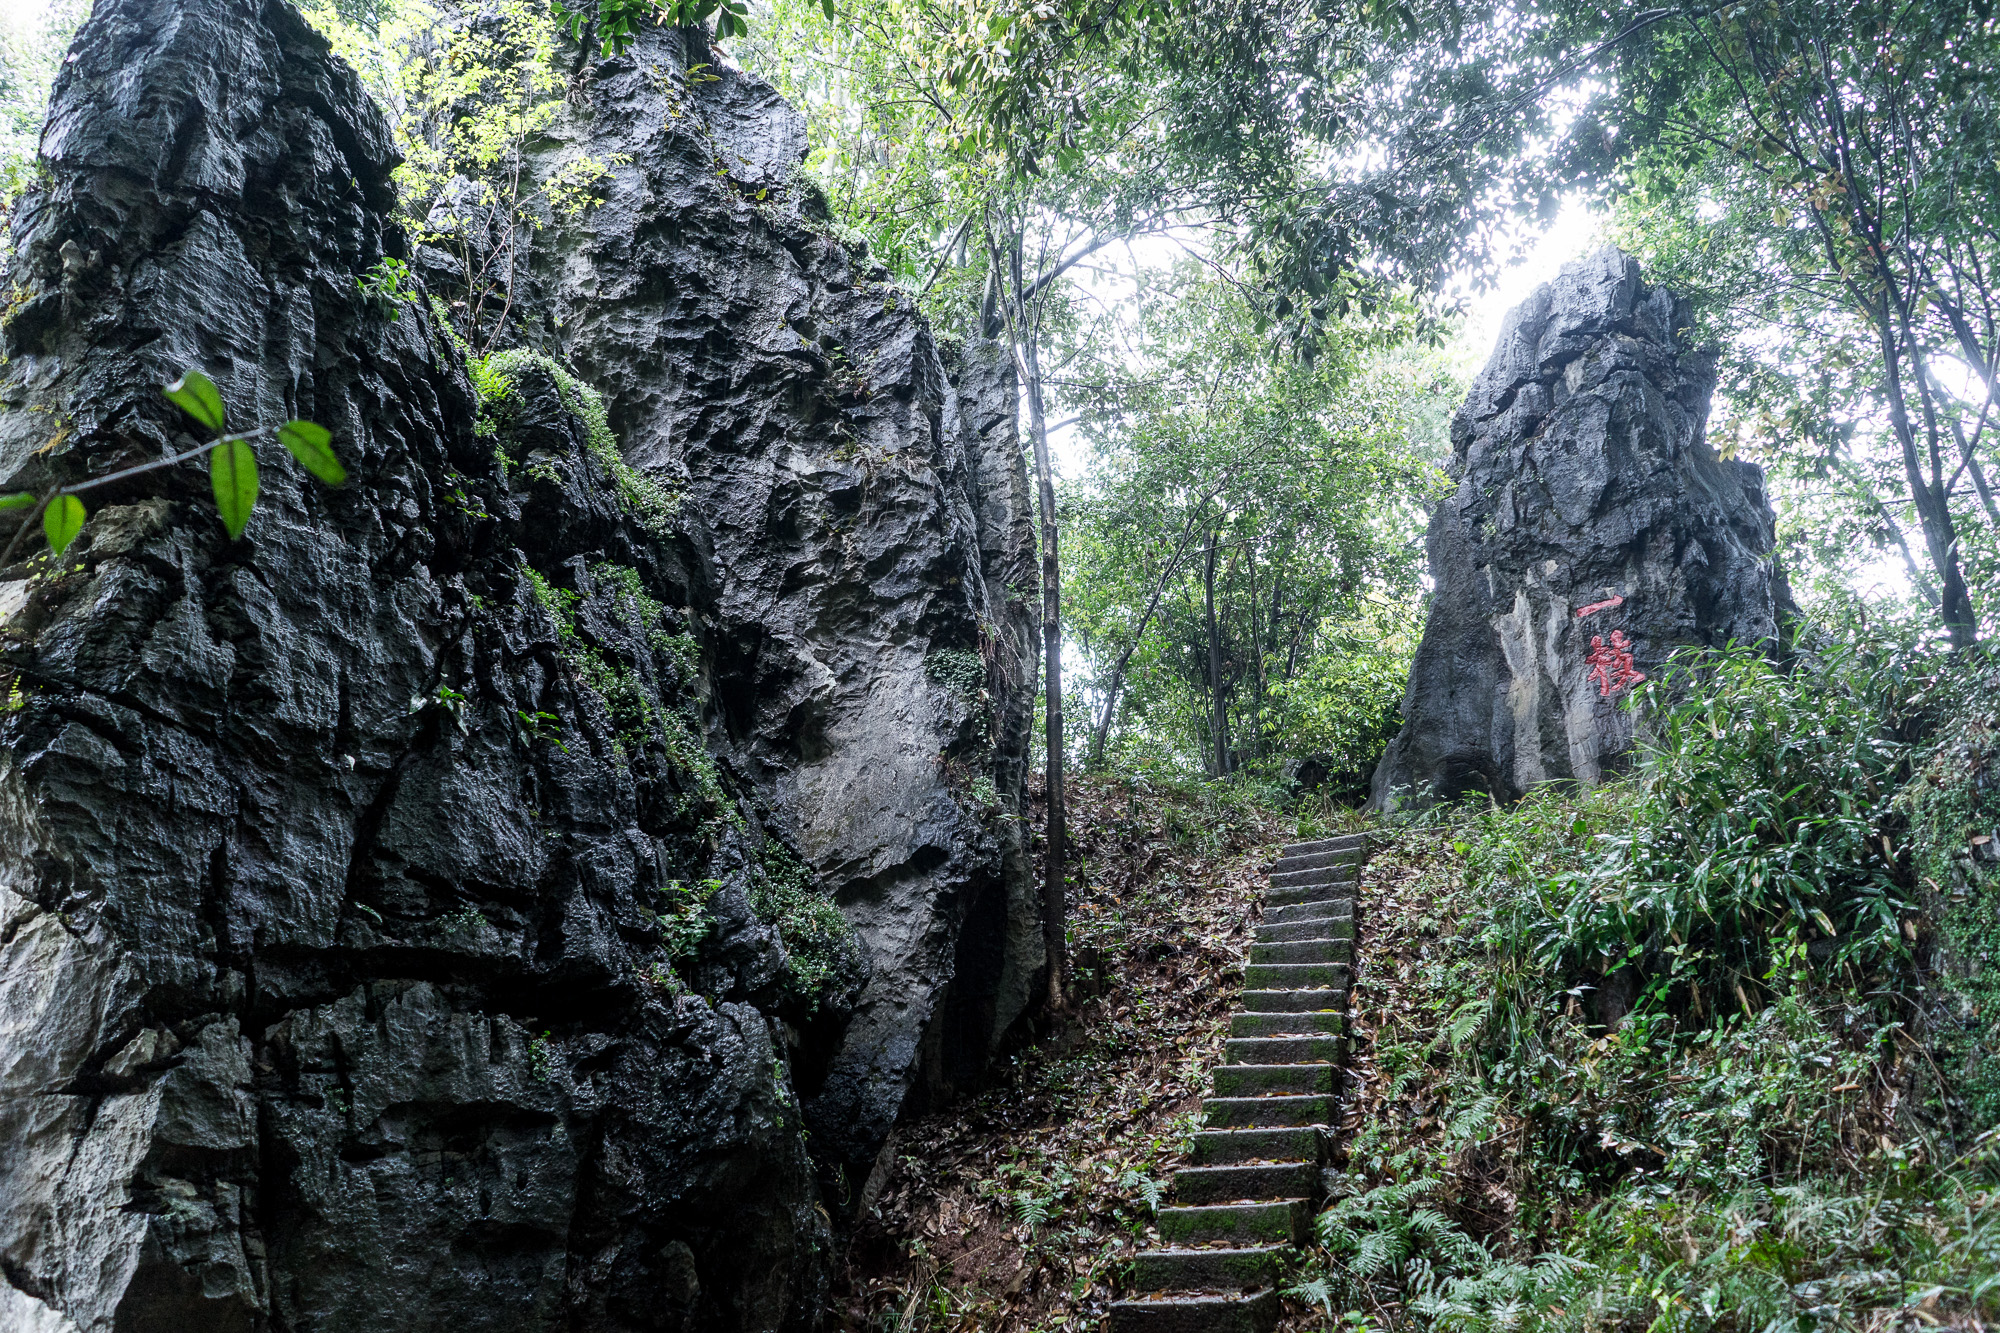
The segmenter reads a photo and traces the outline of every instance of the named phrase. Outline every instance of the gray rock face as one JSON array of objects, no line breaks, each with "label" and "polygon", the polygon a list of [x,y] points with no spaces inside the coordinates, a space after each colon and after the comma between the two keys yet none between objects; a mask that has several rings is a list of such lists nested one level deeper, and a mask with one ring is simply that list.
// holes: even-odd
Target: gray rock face
[{"label": "gray rock face", "polygon": [[910,1092],[930,1098],[979,1073],[991,1048],[1026,1006],[1043,959],[1020,815],[1034,680],[1034,542],[1009,361],[995,343],[941,353],[904,293],[832,238],[822,207],[796,172],[807,146],[803,119],[764,84],[720,65],[694,32],[649,27],[624,55],[597,64],[587,94],[540,151],[543,171],[586,159],[613,165],[599,203],[574,222],[554,217],[539,247],[527,335],[557,346],[604,395],[627,456],[686,490],[723,747],[775,808],[858,932],[873,975],[824,1072],[802,1088],[814,1142],[861,1188]]},{"label": "gray rock face", "polygon": [[[1008,813],[1025,751],[1022,612],[1006,590],[1028,567],[1008,381],[976,350],[949,374],[918,320],[847,274],[845,255],[796,220],[746,238],[688,161],[647,161],[660,218],[686,225],[684,270],[738,283],[815,243],[765,286],[813,292],[827,326],[883,355],[882,392],[848,401],[834,362],[775,345],[751,306],[689,287],[673,337],[716,347],[696,378],[610,337],[672,273],[660,238],[624,307],[607,301],[597,362],[617,422],[679,491],[677,516],[608,457],[574,389],[532,356],[508,362],[509,391],[480,409],[448,334],[420,299],[395,311],[360,297],[355,278],[404,243],[389,222],[391,144],[353,76],[282,0],[99,0],[58,83],[44,144],[51,175],[20,207],[0,392],[0,491],[71,481],[194,443],[157,388],[191,365],[213,374],[239,427],[303,415],[331,428],[351,481],[326,491],[275,449],[262,452],[263,497],[241,541],[227,540],[197,463],[92,493],[93,518],[69,553],[0,570],[0,1327],[45,1330],[417,1329],[759,1330],[810,1326],[821,1306],[830,1236],[803,1131],[802,1088],[862,1157],[910,1089],[980,1063],[1038,960],[1017,927],[1026,870]],[[796,934],[774,885],[810,900],[813,865],[827,868],[869,956]],[[748,83],[728,94],[730,115],[771,102]]]},{"label": "gray rock face", "polygon": [[1720,459],[1703,437],[1714,376],[1712,358],[1682,345],[1686,308],[1666,289],[1644,285],[1636,261],[1609,247],[1567,269],[1509,314],[1495,349],[1452,424],[1456,491],[1434,513],[1427,538],[1435,592],[1405,698],[1405,725],[1376,770],[1371,803],[1377,808],[1480,791],[1511,801],[1540,783],[1567,778],[1589,784],[1623,766],[1633,740],[1633,714],[1619,705],[1637,673],[1656,678],[1677,647],[1775,641],[1791,597],[1773,557],[1773,522],[1758,467]]}]

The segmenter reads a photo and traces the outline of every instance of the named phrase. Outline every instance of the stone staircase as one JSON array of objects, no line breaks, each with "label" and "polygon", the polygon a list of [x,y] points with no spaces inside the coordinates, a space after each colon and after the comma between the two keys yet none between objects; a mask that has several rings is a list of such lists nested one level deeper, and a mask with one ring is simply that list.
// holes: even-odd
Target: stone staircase
[{"label": "stone staircase", "polygon": [[1133,1297],[1112,1304],[1112,1333],[1267,1333],[1281,1312],[1277,1284],[1284,1251],[1306,1240],[1321,1194],[1320,1175],[1332,1126],[1337,1123],[1340,1068],[1346,1055],[1346,1013],[1354,934],[1355,891],[1366,834],[1288,846],[1273,868],[1247,970],[1241,1008],[1235,1013],[1192,1154],[1194,1165],[1175,1173],[1172,1205],[1159,1209],[1156,1226],[1165,1248],[1143,1251],[1134,1259]]}]

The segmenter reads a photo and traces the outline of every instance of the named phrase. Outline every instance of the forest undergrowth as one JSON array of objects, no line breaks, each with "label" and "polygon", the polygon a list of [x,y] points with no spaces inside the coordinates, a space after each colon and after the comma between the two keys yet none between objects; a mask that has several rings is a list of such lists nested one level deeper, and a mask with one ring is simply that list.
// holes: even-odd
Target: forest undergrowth
[{"label": "forest undergrowth", "polygon": [[841,1328],[872,1333],[1050,1333],[1099,1329],[1114,1292],[1119,1267],[1149,1241],[1152,1214],[1186,1148],[1238,992],[1265,867],[1300,824],[1251,789],[1085,777],[1070,791],[1073,1013],[1010,1058],[985,1093],[901,1127],[894,1144],[895,1164],[874,1202],[863,1210],[836,1296]]},{"label": "forest undergrowth", "polygon": [[1437,810],[1386,832],[1361,885],[1349,1100],[1331,1197],[1316,1221],[1317,1249],[1289,1294],[1317,1306],[1319,1328],[1786,1333],[1823,1329],[1989,1328],[2000,1315],[2000,1152],[1992,1090],[1999,1014],[1985,988],[1999,934],[1990,848],[2000,816],[2000,728],[1991,663],[1855,641],[1775,670],[1751,653],[1710,658],[1679,698],[1642,701],[1653,738],[1636,775],[1589,792],[1546,792],[1510,809],[1472,804]]}]

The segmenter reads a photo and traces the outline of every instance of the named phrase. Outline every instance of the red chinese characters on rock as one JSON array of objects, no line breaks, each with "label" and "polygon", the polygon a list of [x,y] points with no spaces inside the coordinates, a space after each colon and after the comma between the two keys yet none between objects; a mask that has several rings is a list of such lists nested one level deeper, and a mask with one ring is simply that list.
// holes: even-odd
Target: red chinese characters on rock
[{"label": "red chinese characters on rock", "polygon": [[1600,685],[1600,697],[1606,698],[1646,679],[1645,675],[1635,669],[1631,646],[1622,631],[1613,630],[1608,643],[1602,636],[1592,636],[1590,650],[1583,659],[1590,667],[1589,676]]}]

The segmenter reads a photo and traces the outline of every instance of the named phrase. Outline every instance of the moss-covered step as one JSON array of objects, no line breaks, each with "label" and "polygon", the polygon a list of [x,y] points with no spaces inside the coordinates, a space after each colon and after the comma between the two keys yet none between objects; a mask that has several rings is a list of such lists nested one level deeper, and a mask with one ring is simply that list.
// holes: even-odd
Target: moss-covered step
[{"label": "moss-covered step", "polygon": [[1311,1209],[1307,1198],[1291,1198],[1271,1201],[1197,1206],[1172,1206],[1160,1209],[1155,1217],[1160,1236],[1172,1247],[1196,1246],[1216,1242],[1250,1245],[1303,1244]]},{"label": "moss-covered step", "polygon": [[1325,922],[1319,923],[1332,933],[1308,940],[1261,942],[1252,945],[1250,960],[1251,964],[1339,962],[1351,954],[1352,922],[1343,922]]},{"label": "moss-covered step", "polygon": [[1296,987],[1262,990],[1246,990],[1243,994],[1243,1010],[1252,1013],[1287,1013],[1325,1011],[1344,1013],[1347,1006],[1345,970],[1341,969],[1336,984],[1330,986]]},{"label": "moss-covered step", "polygon": [[1285,1251],[1281,1246],[1229,1249],[1173,1249],[1146,1251],[1134,1256],[1132,1289],[1144,1293],[1179,1291],[1245,1291],[1275,1287],[1279,1274],[1279,1258]]},{"label": "moss-covered step", "polygon": [[1304,889],[1317,889],[1351,895],[1358,878],[1354,869],[1330,868],[1287,873],[1280,876],[1273,876],[1266,897],[1266,902],[1281,901],[1283,896]]},{"label": "moss-covered step", "polygon": [[1230,1039],[1273,1038],[1306,1035],[1342,1036],[1345,1032],[1345,1014],[1332,1011],[1314,1011],[1303,1013],[1267,1012],[1240,1012],[1232,1016],[1229,1029]]},{"label": "moss-covered step", "polygon": [[1110,1308],[1111,1333],[1267,1333],[1275,1326],[1281,1310],[1277,1292],[1268,1290],[1254,1294],[1176,1295],[1114,1302]]},{"label": "moss-covered step", "polygon": [[1327,938],[1338,938],[1338,934],[1329,934],[1329,928],[1352,930],[1353,916],[1351,910],[1318,917],[1308,917],[1262,924],[1256,928],[1253,937],[1256,943],[1269,943]]},{"label": "moss-covered step", "polygon": [[1213,1073],[1213,1084],[1217,1098],[1326,1094],[1334,1091],[1334,1068],[1329,1064],[1290,1064],[1258,1065],[1241,1064],[1217,1066]]},{"label": "moss-covered step", "polygon": [[1323,1158],[1325,1149],[1323,1135],[1317,1127],[1217,1129],[1198,1131],[1194,1137],[1190,1158],[1197,1165],[1218,1165],[1250,1161],[1302,1161],[1317,1165]]},{"label": "moss-covered step", "polygon": [[1215,1097],[1204,1099],[1204,1125],[1215,1128],[1246,1127],[1281,1127],[1330,1124],[1334,1122],[1336,1109],[1334,1099],[1327,1095],[1301,1095],[1297,1096],[1234,1097]]},{"label": "moss-covered step", "polygon": [[1351,847],[1282,857],[1271,867],[1270,874],[1274,876],[1299,871],[1328,868],[1346,868],[1358,865],[1363,855],[1363,848]]},{"label": "moss-covered step", "polygon": [[1224,1064],[1229,1065],[1311,1065],[1343,1062],[1346,1053],[1345,1042],[1342,1037],[1317,1034],[1271,1037],[1228,1038],[1225,1042]]},{"label": "moss-covered step", "polygon": [[1318,1164],[1309,1162],[1289,1162],[1238,1164],[1185,1168],[1174,1173],[1173,1192],[1177,1204],[1202,1205],[1243,1201],[1314,1197],[1318,1191]]},{"label": "moss-covered step", "polygon": [[1353,902],[1348,897],[1323,901],[1281,905],[1267,909],[1261,924],[1267,925],[1309,920],[1340,918],[1353,918]]},{"label": "moss-covered step", "polygon": [[1254,990],[1293,990],[1346,988],[1348,977],[1347,967],[1335,962],[1289,964],[1246,964],[1244,980],[1246,988]]}]

